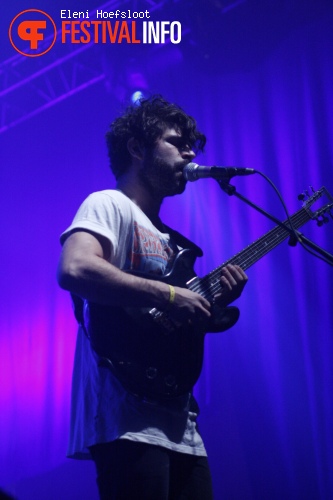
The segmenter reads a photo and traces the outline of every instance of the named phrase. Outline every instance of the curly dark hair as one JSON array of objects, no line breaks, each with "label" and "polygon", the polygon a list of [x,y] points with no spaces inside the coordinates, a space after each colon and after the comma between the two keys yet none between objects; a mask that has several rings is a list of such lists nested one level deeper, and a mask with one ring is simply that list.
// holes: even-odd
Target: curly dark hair
[{"label": "curly dark hair", "polygon": [[169,102],[159,95],[154,95],[149,98],[141,98],[139,102],[132,105],[127,108],[124,114],[115,119],[112,123],[106,137],[111,170],[117,179],[120,176],[127,170],[131,163],[131,156],[127,148],[127,142],[132,137],[138,140],[143,147],[148,148],[153,148],[158,138],[160,138],[167,128],[174,128],[181,133],[184,140],[195,152],[203,151],[206,141],[206,136],[197,130],[196,122],[192,117],[188,115],[177,105]]}]

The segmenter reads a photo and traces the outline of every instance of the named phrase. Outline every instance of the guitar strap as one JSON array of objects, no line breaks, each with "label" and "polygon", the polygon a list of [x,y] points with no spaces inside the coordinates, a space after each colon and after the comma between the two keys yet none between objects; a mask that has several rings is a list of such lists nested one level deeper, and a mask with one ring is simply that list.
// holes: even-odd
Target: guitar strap
[{"label": "guitar strap", "polygon": [[196,257],[202,257],[203,253],[202,249],[177,231],[173,230],[173,229],[166,225],[164,225],[164,226],[169,233],[172,239],[180,249],[189,249],[193,251]]},{"label": "guitar strap", "polygon": [[84,324],[84,313],[83,315],[84,300],[80,297],[79,296],[72,293],[71,294],[72,305],[73,309],[75,318],[78,323],[84,330],[87,335],[87,333]]}]

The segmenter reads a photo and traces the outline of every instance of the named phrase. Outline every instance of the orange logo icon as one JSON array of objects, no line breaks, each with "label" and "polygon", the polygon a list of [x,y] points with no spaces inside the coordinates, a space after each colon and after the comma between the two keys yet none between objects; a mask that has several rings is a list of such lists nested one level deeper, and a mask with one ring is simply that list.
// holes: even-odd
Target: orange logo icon
[{"label": "orange logo icon", "polygon": [[48,14],[43,11],[35,9],[30,9],[20,12],[12,21],[9,28],[9,35],[10,41],[15,50],[21,54],[28,57],[35,57],[40,56],[48,52],[53,46],[55,42],[57,33],[56,26],[53,20]]}]

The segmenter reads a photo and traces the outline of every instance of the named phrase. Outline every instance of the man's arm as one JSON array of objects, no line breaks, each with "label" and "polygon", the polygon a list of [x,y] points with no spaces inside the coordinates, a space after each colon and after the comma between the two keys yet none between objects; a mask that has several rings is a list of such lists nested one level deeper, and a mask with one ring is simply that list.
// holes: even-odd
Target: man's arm
[{"label": "man's arm", "polygon": [[[107,261],[110,255],[110,246],[106,239],[97,237],[87,231],[76,231],[69,236],[64,244],[58,268],[58,282],[61,287],[81,297],[94,302],[107,305],[118,306],[156,307],[164,310],[169,304],[170,290],[168,285],[162,282],[138,277],[122,271]],[[210,317],[210,303],[198,294],[184,288],[174,287],[176,292],[170,315],[181,321],[187,319]]]}]

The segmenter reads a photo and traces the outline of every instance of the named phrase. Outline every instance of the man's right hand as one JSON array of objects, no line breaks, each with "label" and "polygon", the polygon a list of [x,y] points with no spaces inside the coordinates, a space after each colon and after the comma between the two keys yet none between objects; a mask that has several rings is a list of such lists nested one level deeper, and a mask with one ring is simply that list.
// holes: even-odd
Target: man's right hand
[{"label": "man's right hand", "polygon": [[186,288],[174,287],[175,291],[175,297],[173,302],[168,310],[168,313],[171,319],[182,323],[186,321],[192,321],[190,322],[208,320],[212,314],[210,313],[211,306],[210,302],[200,295]]}]

